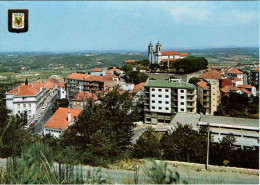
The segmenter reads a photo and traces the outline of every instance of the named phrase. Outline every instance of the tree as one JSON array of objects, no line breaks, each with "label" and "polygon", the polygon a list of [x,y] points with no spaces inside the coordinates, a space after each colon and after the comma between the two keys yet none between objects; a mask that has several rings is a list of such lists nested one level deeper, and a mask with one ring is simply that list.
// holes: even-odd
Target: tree
[{"label": "tree", "polygon": [[[99,96],[100,104],[93,103],[90,99],[86,106],[86,107],[76,121],[74,125],[70,126],[64,133],[61,139],[62,147],[66,146],[71,147],[75,147],[78,152],[79,157],[85,156],[84,162],[88,163],[93,165],[101,159],[107,161],[113,161],[120,158],[128,149],[131,144],[130,140],[133,135],[134,122],[138,120],[138,111],[136,107],[132,104],[131,97],[130,93],[126,92],[119,95],[118,88],[111,90],[105,97]],[[104,148],[104,153],[100,152]]]},{"label": "tree", "polygon": [[197,78],[195,77],[193,77],[189,79],[188,83],[196,85],[197,83],[197,82],[201,81]]},{"label": "tree", "polygon": [[133,151],[133,156],[135,157],[142,158],[146,158],[150,157],[155,158],[159,158],[161,155],[161,146],[160,142],[156,136],[155,134],[155,130],[151,127],[147,127],[145,131],[139,138],[134,146]]},{"label": "tree", "polygon": [[139,63],[143,66],[149,66],[150,62],[149,60],[143,60]]},{"label": "tree", "polygon": [[137,74],[136,84],[143,82],[144,82],[148,79],[148,75],[146,73],[140,72]]},{"label": "tree", "polygon": [[159,67],[160,69],[160,65],[155,63],[153,64],[152,64],[148,67],[150,68],[152,72],[156,72]]},{"label": "tree", "polygon": [[128,75],[132,70],[133,72],[133,66],[130,64],[125,64],[123,68],[123,69],[126,73]]}]

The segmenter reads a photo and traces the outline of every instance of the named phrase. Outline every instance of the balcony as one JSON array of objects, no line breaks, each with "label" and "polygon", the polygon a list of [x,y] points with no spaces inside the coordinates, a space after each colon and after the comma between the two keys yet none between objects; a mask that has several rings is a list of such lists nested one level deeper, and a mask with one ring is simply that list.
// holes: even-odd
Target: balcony
[{"label": "balcony", "polygon": [[194,98],[192,99],[187,99],[187,102],[193,102],[197,99]]},{"label": "balcony", "polygon": [[190,104],[192,105],[188,104],[187,103],[187,108],[193,108],[197,105],[194,104]]}]

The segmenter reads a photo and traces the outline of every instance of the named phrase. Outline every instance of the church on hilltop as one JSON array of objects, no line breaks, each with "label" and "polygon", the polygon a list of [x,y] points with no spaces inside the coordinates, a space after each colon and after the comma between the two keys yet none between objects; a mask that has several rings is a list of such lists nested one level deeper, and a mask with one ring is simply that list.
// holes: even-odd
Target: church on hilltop
[{"label": "church on hilltop", "polygon": [[159,64],[162,60],[163,62],[167,61],[169,67],[169,62],[171,61],[175,61],[179,59],[186,58],[184,57],[188,56],[188,53],[179,53],[176,51],[161,51],[162,46],[159,41],[158,41],[156,45],[156,49],[154,52],[153,46],[151,42],[150,43],[148,46],[148,60],[152,63],[157,63]]}]

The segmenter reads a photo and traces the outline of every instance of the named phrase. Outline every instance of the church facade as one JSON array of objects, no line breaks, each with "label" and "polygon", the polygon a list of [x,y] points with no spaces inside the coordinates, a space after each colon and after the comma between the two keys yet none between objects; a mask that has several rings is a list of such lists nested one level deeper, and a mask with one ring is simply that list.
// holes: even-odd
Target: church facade
[{"label": "church facade", "polygon": [[179,53],[176,51],[161,51],[162,46],[159,41],[158,41],[156,45],[155,51],[154,52],[153,46],[151,42],[150,43],[148,46],[148,60],[152,63],[158,63],[167,61],[169,67],[169,62],[171,61],[175,61],[179,59],[186,58],[184,57],[188,56],[188,53]]}]

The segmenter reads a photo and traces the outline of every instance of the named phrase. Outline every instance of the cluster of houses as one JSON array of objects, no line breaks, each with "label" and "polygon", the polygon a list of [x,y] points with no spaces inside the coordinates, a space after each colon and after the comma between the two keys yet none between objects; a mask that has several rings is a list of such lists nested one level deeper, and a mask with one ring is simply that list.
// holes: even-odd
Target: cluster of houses
[{"label": "cluster of houses", "polygon": [[[201,113],[206,116],[213,116],[221,102],[221,97],[233,93],[245,94],[248,96],[257,96],[257,90],[255,86],[258,86],[259,67],[255,66],[250,68],[248,67],[239,68],[231,67],[227,68],[212,66],[206,72],[197,77],[201,80],[196,85],[171,77],[166,79],[160,80],[150,78],[145,82],[137,84],[126,83],[122,76],[126,75],[122,69],[114,68],[105,70],[97,68],[92,70],[89,74],[77,73],[73,73],[69,75],[64,79],[60,76],[53,75],[51,78],[44,82],[38,82],[22,84],[6,93],[6,104],[8,109],[12,110],[13,115],[27,111],[29,120],[37,119],[41,115],[43,110],[48,106],[48,102],[57,94],[57,99],[63,99],[65,98],[69,100],[69,108],[60,107],[43,126],[43,134],[50,134],[58,138],[69,126],[73,124],[76,117],[78,117],[86,105],[89,99],[98,102],[98,93],[106,94],[112,87],[120,86],[120,92],[128,91],[133,94],[132,98],[134,102],[142,103],[144,107],[144,124],[170,124],[182,114],[187,118],[191,115],[196,117],[197,113]],[[159,60],[165,60],[169,61],[187,56],[189,54],[170,51],[161,52],[161,46],[159,41],[156,46],[156,51],[153,51],[151,43],[148,47],[148,53],[149,59],[153,64]],[[226,124],[230,132],[236,128],[247,130],[253,129],[253,135],[258,147],[259,137],[254,137],[259,131],[259,126],[254,125],[254,129],[247,125],[246,122],[240,121],[238,127],[234,123],[231,129],[230,124]],[[214,128],[222,128],[221,123],[210,122]],[[206,122],[199,119],[195,125],[204,125]],[[135,60],[123,61],[123,64],[135,62]]]}]

